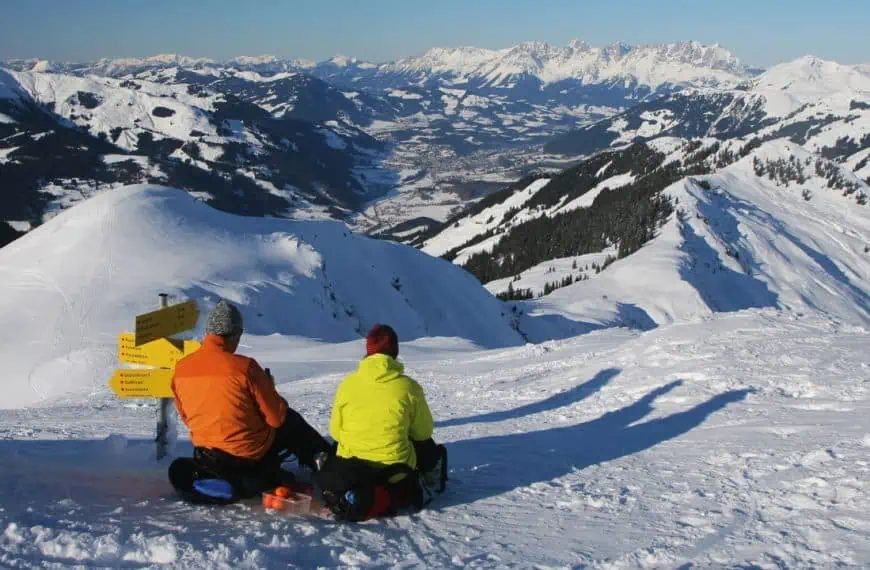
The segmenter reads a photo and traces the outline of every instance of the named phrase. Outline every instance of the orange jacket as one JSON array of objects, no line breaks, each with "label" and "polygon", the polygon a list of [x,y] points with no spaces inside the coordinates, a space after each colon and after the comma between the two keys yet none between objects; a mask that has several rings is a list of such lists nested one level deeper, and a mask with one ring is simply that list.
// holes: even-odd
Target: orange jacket
[{"label": "orange jacket", "polygon": [[228,352],[223,337],[207,334],[200,349],[177,362],[172,384],[177,409],[181,418],[190,430],[192,442],[197,447],[215,448],[238,457],[257,460],[264,456],[273,443],[276,429],[286,420],[287,404],[278,394],[271,379],[255,360]]}]

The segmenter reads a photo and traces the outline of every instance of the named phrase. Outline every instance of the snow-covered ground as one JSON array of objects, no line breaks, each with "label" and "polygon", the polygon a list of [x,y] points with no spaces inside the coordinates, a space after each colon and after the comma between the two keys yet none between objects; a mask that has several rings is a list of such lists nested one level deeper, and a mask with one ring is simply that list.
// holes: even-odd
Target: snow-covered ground
[{"label": "snow-covered ground", "polygon": [[[153,460],[153,408],[120,403],[102,387],[87,396],[0,414],[0,565],[16,568],[83,566],[87,567],[270,568],[302,567],[773,568],[861,568],[870,562],[870,370],[865,357],[870,331],[815,316],[800,317],[770,309],[757,309],[667,326],[643,334],[614,329],[541,345],[480,352],[452,341],[422,340],[402,348],[410,371],[424,386],[437,420],[436,436],[450,447],[450,490],[423,513],[357,525],[291,518],[247,506],[212,508],[188,506],[175,500],[164,475],[168,461]],[[272,368],[288,401],[321,430],[326,429],[331,398],[341,376],[355,365],[362,343],[318,344],[279,337],[247,337],[243,349]],[[190,452],[183,433],[175,454]]]}]

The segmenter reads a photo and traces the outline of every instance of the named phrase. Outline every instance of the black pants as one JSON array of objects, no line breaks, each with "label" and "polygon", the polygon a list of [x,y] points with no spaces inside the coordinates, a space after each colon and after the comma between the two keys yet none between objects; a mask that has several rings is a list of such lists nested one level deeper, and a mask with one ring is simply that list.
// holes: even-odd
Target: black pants
[{"label": "black pants", "polygon": [[[417,470],[403,464],[395,464],[387,466],[380,466],[355,458],[343,458],[332,455],[328,460],[322,471],[317,473],[316,479],[327,505],[341,518],[349,520],[363,520],[412,506],[423,507],[423,500],[415,471],[425,472],[433,470],[445,453],[443,447],[437,445],[431,438],[421,442],[412,442],[417,456]],[[345,493],[352,489],[355,494],[355,504],[347,504],[343,499]],[[397,481],[391,479],[401,474],[406,476]]]},{"label": "black pants", "polygon": [[237,457],[217,449],[196,448],[194,452],[194,460],[212,473],[228,480],[244,496],[251,496],[256,493],[282,483],[283,475],[280,471],[282,460],[291,454],[296,456],[301,465],[314,467],[314,456],[321,451],[329,452],[330,447],[326,440],[295,410],[289,408],[284,422],[276,431],[274,442],[268,452],[258,460]]},{"label": "black pants", "polygon": [[425,473],[435,468],[439,459],[441,458],[442,452],[439,447],[432,438],[420,442],[412,441],[414,446],[417,459],[417,470]]},{"label": "black pants", "polygon": [[330,453],[331,448],[327,441],[322,437],[320,433],[309,424],[305,420],[299,413],[289,407],[284,423],[277,429],[273,445],[261,461],[268,462],[277,462],[276,468],[280,465],[282,457],[292,454],[296,456],[300,464],[314,469],[314,456],[320,452]]}]

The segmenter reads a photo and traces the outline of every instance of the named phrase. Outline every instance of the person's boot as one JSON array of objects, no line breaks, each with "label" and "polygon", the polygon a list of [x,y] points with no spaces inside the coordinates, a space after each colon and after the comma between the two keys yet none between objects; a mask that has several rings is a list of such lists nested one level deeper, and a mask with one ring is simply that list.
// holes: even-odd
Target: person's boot
[{"label": "person's boot", "polygon": [[425,485],[428,489],[442,494],[446,488],[447,474],[447,457],[446,448],[442,445],[438,446],[440,455],[435,465],[428,471],[422,473],[422,478]]}]

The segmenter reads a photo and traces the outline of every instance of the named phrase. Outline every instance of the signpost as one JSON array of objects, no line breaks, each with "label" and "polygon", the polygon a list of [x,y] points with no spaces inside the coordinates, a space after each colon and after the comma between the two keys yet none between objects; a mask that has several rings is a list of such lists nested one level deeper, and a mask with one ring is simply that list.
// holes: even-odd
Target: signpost
[{"label": "signpost", "polygon": [[110,381],[110,386],[120,398],[139,398],[143,397],[164,398],[173,398],[173,393],[171,389],[173,370],[169,369],[120,369],[115,371]]},{"label": "signpost", "polygon": [[195,327],[200,312],[194,300],[167,307],[167,294],[160,294],[160,310],[136,316],[135,333],[121,333],[118,338],[118,357],[121,362],[150,367],[144,368],[116,370],[108,384],[119,398],[159,398],[159,414],[156,439],[158,460],[166,455],[168,443],[168,410],[174,396],[171,385],[175,366],[181,358],[199,349],[201,345],[197,341],[174,339],[167,337]]},{"label": "signpost", "polygon": [[196,351],[201,345],[197,341],[161,338],[139,346],[135,346],[135,333],[121,333],[118,338],[118,357],[121,362],[144,365],[155,366],[162,368],[174,368],[176,363],[184,356]]},{"label": "signpost", "polygon": [[192,300],[188,302],[166,307],[166,294],[161,294],[161,309],[156,311],[136,316],[135,341],[135,347],[193,328],[196,324],[199,314],[196,302]]}]

